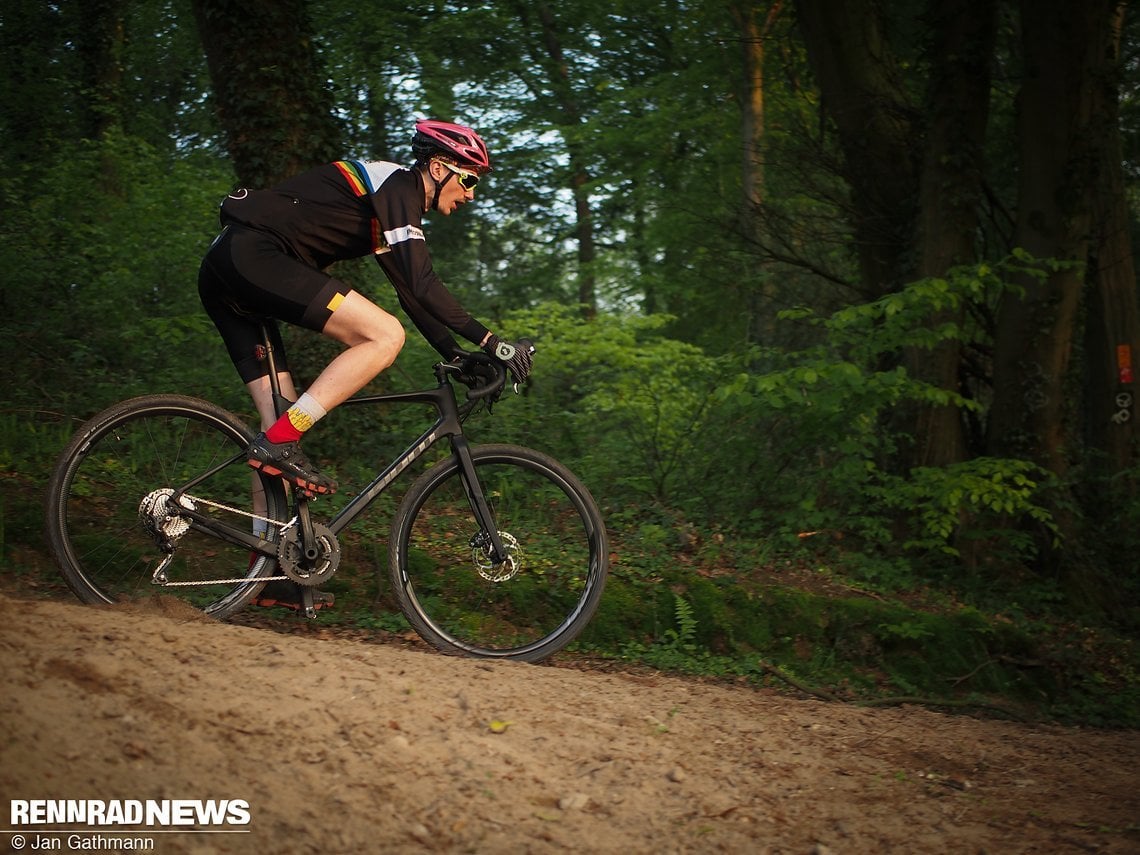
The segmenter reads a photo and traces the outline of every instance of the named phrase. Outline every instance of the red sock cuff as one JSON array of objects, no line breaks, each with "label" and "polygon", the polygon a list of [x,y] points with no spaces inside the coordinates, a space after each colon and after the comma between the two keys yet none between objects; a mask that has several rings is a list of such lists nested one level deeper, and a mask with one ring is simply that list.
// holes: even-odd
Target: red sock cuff
[{"label": "red sock cuff", "polygon": [[271,442],[275,443],[292,442],[297,441],[302,437],[302,433],[294,426],[286,414],[281,416],[266,432],[266,438]]}]

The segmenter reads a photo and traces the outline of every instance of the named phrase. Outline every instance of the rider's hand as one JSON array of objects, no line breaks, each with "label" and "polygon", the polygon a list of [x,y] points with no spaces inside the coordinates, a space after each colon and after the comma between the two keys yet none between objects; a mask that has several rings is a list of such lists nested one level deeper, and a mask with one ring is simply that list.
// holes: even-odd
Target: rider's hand
[{"label": "rider's hand", "polygon": [[506,366],[512,373],[517,383],[525,382],[530,372],[532,364],[533,345],[525,339],[513,344],[503,341],[492,333],[481,347],[484,351]]}]

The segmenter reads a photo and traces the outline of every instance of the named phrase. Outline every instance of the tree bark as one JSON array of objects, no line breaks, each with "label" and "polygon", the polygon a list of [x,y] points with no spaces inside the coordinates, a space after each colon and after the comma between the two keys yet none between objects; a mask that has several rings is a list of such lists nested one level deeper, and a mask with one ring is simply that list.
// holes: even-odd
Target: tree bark
[{"label": "tree bark", "polygon": [[[926,129],[920,186],[917,247],[919,277],[944,277],[950,268],[975,262],[979,204],[983,193],[983,151],[988,115],[990,76],[996,17],[996,0],[972,0],[965,9],[959,0],[930,0],[926,22],[932,37],[930,48],[931,71],[925,109]],[[967,458],[967,451],[961,411],[957,406],[920,405],[915,415],[914,446],[909,464],[916,466],[944,466]],[[940,388],[960,392],[961,342],[949,340],[929,349],[910,349],[905,362],[911,375]],[[963,322],[964,308],[937,313],[931,323]]]},{"label": "tree bark", "polygon": [[[761,214],[765,195],[764,155],[765,111],[764,103],[765,89],[765,40],[782,8],[782,0],[774,0],[768,7],[763,24],[758,20],[761,10],[754,2],[735,3],[729,8],[739,32],[745,84],[741,99],[741,136],[744,227],[749,241],[759,245],[764,243],[764,222]],[[769,341],[773,338],[774,314],[768,307],[775,303],[774,282],[761,273],[755,282],[745,283],[748,292],[744,295],[748,311],[746,330],[748,344]]]},{"label": "tree bark", "polygon": [[252,187],[267,187],[306,168],[341,157],[339,130],[332,116],[333,103],[319,70],[306,3],[302,0],[192,0],[196,22],[206,55],[218,116],[226,135],[227,147],[240,183]]},{"label": "tree bark", "polygon": [[858,249],[864,297],[870,301],[893,291],[913,277],[913,233],[917,201],[918,169],[914,144],[914,112],[898,73],[898,65],[885,40],[877,0],[846,0],[841,4],[828,0],[796,0],[798,19],[826,111],[834,118],[845,160],[845,176],[852,192],[852,222]]},{"label": "tree bark", "polygon": [[1118,90],[1121,40],[1126,4],[1118,0],[1103,50],[1113,73],[1097,75],[1094,85],[1092,119],[1100,125],[1094,137],[1103,143],[1098,149],[1096,194],[1094,200],[1094,226],[1088,266],[1088,317],[1086,322],[1085,435],[1089,450],[1101,453],[1092,460],[1094,470],[1105,476],[1125,471],[1138,463],[1135,374],[1140,370],[1140,312],[1137,305],[1136,271],[1130,238],[1130,222],[1124,185],[1122,144],[1120,135]]},{"label": "tree bark", "polygon": [[110,128],[122,125],[122,89],[125,0],[84,0],[78,4],[79,22],[77,37],[77,49],[81,59],[86,96],[81,99],[83,120],[81,131],[88,139],[101,139]]},{"label": "tree bark", "polygon": [[1074,452],[1068,376],[1077,328],[1083,274],[1078,267],[1088,257],[1097,159],[1095,135],[1101,129],[1093,113],[1096,76],[1106,70],[1103,46],[1115,0],[1021,0],[1025,73],[1018,99],[1017,129],[1020,155],[1016,244],[1037,259],[1054,259],[1067,264],[1059,268],[1041,263],[1038,275],[1021,275],[1016,283],[1024,294],[1006,294],[999,307],[994,370],[994,400],[990,413],[987,442],[991,454],[1029,458],[1063,477]]}]

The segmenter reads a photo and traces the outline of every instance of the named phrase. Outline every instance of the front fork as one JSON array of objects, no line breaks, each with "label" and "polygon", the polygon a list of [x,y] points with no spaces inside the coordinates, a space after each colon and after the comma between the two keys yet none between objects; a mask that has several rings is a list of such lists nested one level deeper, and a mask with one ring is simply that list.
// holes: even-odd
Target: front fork
[{"label": "front fork", "polygon": [[460,435],[452,438],[452,446],[461,470],[461,480],[470,506],[480,527],[482,537],[490,547],[488,557],[495,567],[509,560],[509,555],[500,536],[497,525],[478,478],[469,445],[464,437]]}]

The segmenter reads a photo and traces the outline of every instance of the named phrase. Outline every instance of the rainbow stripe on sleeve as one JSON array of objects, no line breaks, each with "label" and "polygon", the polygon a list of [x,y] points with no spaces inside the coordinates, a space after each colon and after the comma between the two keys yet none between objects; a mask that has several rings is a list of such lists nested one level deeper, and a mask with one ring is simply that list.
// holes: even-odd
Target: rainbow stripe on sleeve
[{"label": "rainbow stripe on sleeve", "polygon": [[356,196],[363,196],[371,193],[369,178],[365,169],[358,163],[354,161],[338,161],[333,164],[338,169],[348,182]]},{"label": "rainbow stripe on sleeve", "polygon": [[[338,161],[333,164],[346,180],[357,197],[368,195],[372,192],[370,177],[363,165],[355,161]],[[383,237],[382,230],[378,219],[373,217],[370,224],[371,232],[371,241],[374,254],[380,254],[390,249]]]}]

